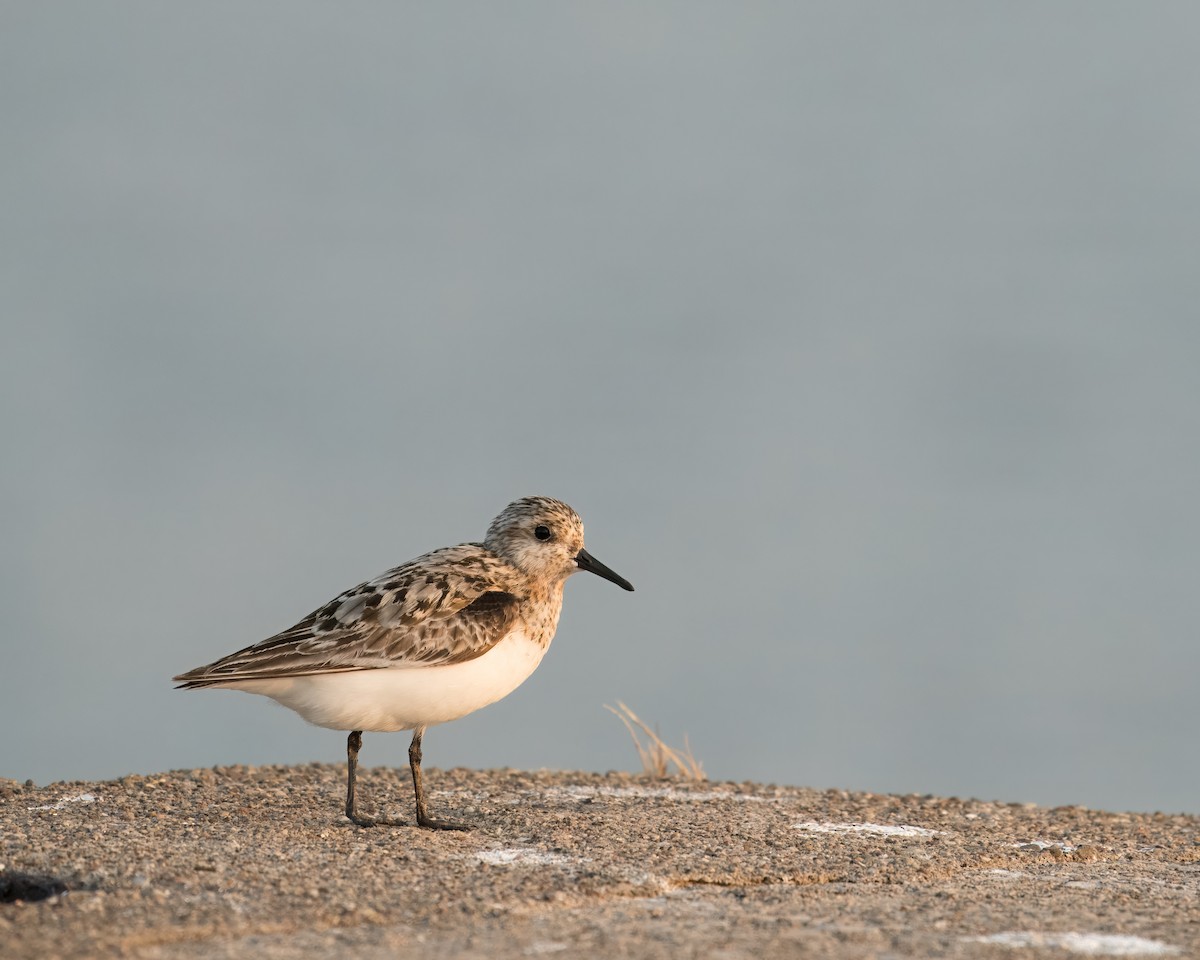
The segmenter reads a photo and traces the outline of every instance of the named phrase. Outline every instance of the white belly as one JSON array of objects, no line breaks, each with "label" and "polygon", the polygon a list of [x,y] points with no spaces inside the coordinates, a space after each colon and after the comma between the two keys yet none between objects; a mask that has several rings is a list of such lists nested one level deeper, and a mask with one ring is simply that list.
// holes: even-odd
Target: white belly
[{"label": "white belly", "polygon": [[409,730],[457,719],[506,696],[533,673],[546,651],[519,631],[511,633],[485,654],[471,661],[449,665],[427,666],[413,665],[276,679],[236,681],[222,686],[264,695],[293,710],[313,724],[338,730],[387,731]]}]

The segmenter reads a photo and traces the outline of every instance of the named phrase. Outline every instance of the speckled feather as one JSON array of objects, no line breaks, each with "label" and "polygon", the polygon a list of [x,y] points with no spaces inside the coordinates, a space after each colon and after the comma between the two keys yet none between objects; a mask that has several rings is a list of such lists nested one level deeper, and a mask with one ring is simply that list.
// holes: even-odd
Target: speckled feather
[{"label": "speckled feather", "polygon": [[518,625],[543,649],[552,641],[561,609],[562,586],[570,570],[547,567],[540,551],[532,548],[532,531],[537,524],[550,525],[567,555],[577,553],[583,546],[583,524],[568,505],[545,497],[528,497],[510,504],[491,524],[484,542],[441,548],[396,567],[339,595],[287,630],[174,679],[187,689],[237,682],[394,667],[429,667],[467,662],[485,654]]}]

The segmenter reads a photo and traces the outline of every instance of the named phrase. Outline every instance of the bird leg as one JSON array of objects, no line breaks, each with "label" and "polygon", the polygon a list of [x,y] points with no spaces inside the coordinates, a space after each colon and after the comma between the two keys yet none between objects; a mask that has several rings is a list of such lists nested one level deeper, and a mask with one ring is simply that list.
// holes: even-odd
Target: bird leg
[{"label": "bird leg", "polygon": [[353,731],[348,735],[347,746],[348,772],[347,791],[345,813],[347,818],[360,827],[369,827],[379,825],[396,826],[405,825],[400,821],[368,817],[358,813],[356,807],[356,777],[358,753],[362,745],[362,731]]},{"label": "bird leg", "polygon": [[362,731],[353,731],[349,734],[347,742],[348,776],[345,815],[354,823],[362,827],[373,826],[376,822],[371,818],[363,817],[358,814],[356,808],[356,781],[357,759],[362,743]]},{"label": "bird leg", "polygon": [[417,824],[424,828],[436,830],[448,830],[467,831],[471,828],[465,823],[448,820],[441,820],[430,817],[427,810],[421,767],[422,755],[421,746],[424,728],[419,726],[415,731],[409,750],[409,757],[415,795]]}]

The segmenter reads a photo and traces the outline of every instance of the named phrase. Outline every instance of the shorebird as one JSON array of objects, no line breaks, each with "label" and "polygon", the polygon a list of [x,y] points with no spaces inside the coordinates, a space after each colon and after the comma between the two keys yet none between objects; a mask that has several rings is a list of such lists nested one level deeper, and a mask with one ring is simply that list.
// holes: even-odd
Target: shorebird
[{"label": "shorebird", "polygon": [[180,688],[220,687],[264,695],[293,710],[315,725],[349,732],[347,744],[348,772],[345,815],[358,826],[397,825],[403,822],[360,815],[356,805],[356,768],[363,732],[414,730],[409,752],[418,826],[433,829],[464,830],[468,825],[429,816],[421,769],[423,732],[430,726],[457,719],[507,696],[536,670],[556,632],[566,578],[580,570],[592,572],[631,592],[633,585],[585,551],[582,520],[570,506],[552,498],[536,496],[513,501],[491,522],[484,540],[435,550],[347,590],[288,629],[209,664],[174,677]]}]

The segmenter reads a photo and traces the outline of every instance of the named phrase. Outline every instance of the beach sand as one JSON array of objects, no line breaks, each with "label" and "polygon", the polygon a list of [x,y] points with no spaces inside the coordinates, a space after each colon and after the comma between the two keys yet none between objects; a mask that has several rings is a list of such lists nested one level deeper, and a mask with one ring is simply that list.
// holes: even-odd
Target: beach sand
[{"label": "beach sand", "polygon": [[[433,813],[474,822],[470,833],[436,833],[410,827],[356,828],[341,815],[345,767],[314,765],[291,767],[227,767],[39,787],[0,780],[0,954],[7,958],[149,957],[391,957],[399,955],[507,958],[553,955],[656,957],[1020,957],[1200,955],[1200,819],[1188,815],[1130,814],[923,796],[895,796],[753,784],[662,781],[624,774],[427,770]],[[360,771],[361,808],[412,819],[408,770],[375,767]]]}]

